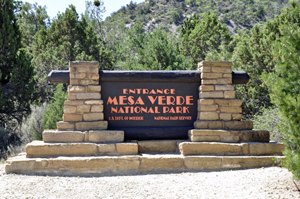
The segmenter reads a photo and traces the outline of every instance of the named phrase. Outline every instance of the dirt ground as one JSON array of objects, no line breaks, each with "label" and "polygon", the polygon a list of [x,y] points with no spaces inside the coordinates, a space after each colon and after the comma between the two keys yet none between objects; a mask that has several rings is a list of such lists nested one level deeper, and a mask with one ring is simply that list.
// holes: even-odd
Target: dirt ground
[{"label": "dirt ground", "polygon": [[0,198],[96,198],[177,198],[238,198],[294,198],[300,198],[300,193],[297,189],[292,179],[292,174],[284,168],[273,167],[239,170],[218,171],[206,172],[190,172],[159,174],[130,175],[118,176],[90,177],[69,177],[47,176],[35,176],[8,174],[4,173],[4,165],[0,163]]}]

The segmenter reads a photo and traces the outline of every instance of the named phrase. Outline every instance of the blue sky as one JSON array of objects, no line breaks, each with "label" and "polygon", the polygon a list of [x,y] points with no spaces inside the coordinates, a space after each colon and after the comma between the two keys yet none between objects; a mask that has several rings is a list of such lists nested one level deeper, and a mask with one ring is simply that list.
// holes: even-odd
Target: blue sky
[{"label": "blue sky", "polygon": [[[67,6],[71,4],[75,5],[76,9],[79,14],[83,13],[85,10],[85,0],[35,0],[21,0],[24,2],[28,2],[32,4],[36,2],[40,5],[42,6],[46,6],[47,8],[47,12],[51,19],[55,17],[56,16],[58,12],[64,12]],[[102,0],[106,9],[106,11],[104,14],[104,19],[112,13],[118,10],[123,6],[126,6],[126,4],[129,4],[131,0]],[[133,0],[133,2],[140,3],[146,1],[144,0]]]}]

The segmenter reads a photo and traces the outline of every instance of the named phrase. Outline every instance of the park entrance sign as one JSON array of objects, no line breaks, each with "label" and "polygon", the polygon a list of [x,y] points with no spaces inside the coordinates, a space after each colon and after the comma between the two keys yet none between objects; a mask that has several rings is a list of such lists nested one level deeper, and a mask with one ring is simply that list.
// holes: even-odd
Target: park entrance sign
[{"label": "park entrance sign", "polygon": [[232,62],[200,62],[198,71],[99,71],[99,62],[70,62],[69,71],[52,71],[48,78],[51,83],[68,83],[68,99],[64,103],[63,121],[57,122],[57,129],[43,131],[43,141],[34,141],[26,145],[26,157],[20,156],[6,160],[5,172],[9,173],[14,172],[34,174],[59,175],[83,175],[130,174],[142,172],[153,172],[194,171],[245,168],[275,165],[274,154],[278,161],[282,158],[283,144],[269,142],[270,135],[268,131],[260,130],[253,130],[253,121],[242,121],[242,101],[235,98],[234,84],[242,84],[247,83],[249,76],[244,72],[232,71]]},{"label": "park entrance sign", "polygon": [[[101,97],[103,101],[103,106],[104,120],[108,122],[108,130],[121,130],[125,132],[125,140],[132,140],[171,139],[187,139],[187,131],[193,128],[194,123],[197,119],[199,92],[201,81],[201,71],[192,71],[99,71],[99,83],[101,86]],[[69,71],[52,71],[49,75],[48,79],[50,83],[70,83],[70,79]],[[244,84],[248,82],[249,76],[243,71],[231,71],[230,69],[229,74],[233,84]]]},{"label": "park entrance sign", "polygon": [[193,123],[197,118],[197,112],[198,88],[200,84],[199,78],[189,78],[197,74],[190,72],[182,72],[178,71],[172,72],[141,72],[133,71],[121,72],[100,73],[100,80],[102,88],[101,92],[104,103],[104,119],[108,121],[108,129],[115,130],[124,130],[126,139],[132,140],[147,139],[180,139],[187,138],[186,132],[193,127]]}]

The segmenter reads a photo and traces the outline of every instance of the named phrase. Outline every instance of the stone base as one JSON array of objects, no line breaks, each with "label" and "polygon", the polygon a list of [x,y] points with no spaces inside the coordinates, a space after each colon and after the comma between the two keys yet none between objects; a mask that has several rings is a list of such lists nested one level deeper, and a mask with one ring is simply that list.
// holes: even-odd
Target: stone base
[{"label": "stone base", "polygon": [[193,129],[188,131],[189,140],[192,142],[228,142],[232,143],[247,142],[269,142],[270,134],[268,131],[256,130],[244,130],[240,131],[236,130],[220,130],[200,129]]},{"label": "stone base", "polygon": [[91,156],[108,155],[112,155],[116,156],[121,155],[127,155],[138,154],[138,144],[133,142],[119,143],[104,144],[86,143],[45,143],[42,141],[34,141],[29,144],[26,147],[27,158],[36,158],[64,156]]},{"label": "stone base", "polygon": [[83,142],[93,142],[98,143],[117,142],[123,142],[124,140],[124,131],[101,130],[81,131],[67,131],[49,130],[45,130],[43,133],[43,140],[44,142],[53,143],[62,143]]},{"label": "stone base", "polygon": [[274,142],[272,143],[242,143],[238,144],[234,143],[229,143],[207,142],[184,142],[179,144],[179,149],[181,154],[184,155],[282,155],[282,152],[285,146],[284,144]]},{"label": "stone base", "polygon": [[[6,173],[34,174],[51,175],[88,176],[94,175],[129,174],[147,173],[168,172],[194,171],[211,170],[234,169],[250,168],[277,165],[284,156],[197,156],[167,155],[145,155],[143,154],[139,156],[127,156],[111,157],[107,156],[97,157],[69,157],[47,158],[25,158],[25,156],[18,156],[14,158],[11,158],[6,161],[5,169]],[[277,157],[277,161],[273,160]]]},{"label": "stone base", "polygon": [[60,121],[58,122],[57,123],[57,129],[60,131],[74,131],[74,130],[78,131],[95,130],[104,130],[108,128],[108,122],[106,121],[98,121],[80,122],[68,122]]},{"label": "stone base", "polygon": [[138,145],[139,153],[172,153],[179,152],[178,148],[178,144],[182,142],[186,142],[186,140],[160,140],[162,141],[157,140],[154,140],[150,141],[138,141]]},{"label": "stone base", "polygon": [[253,128],[253,122],[251,121],[229,121],[211,120],[205,120],[207,121],[200,120],[202,121],[198,120],[194,122],[194,128],[197,129],[215,129],[234,130],[252,130]]}]

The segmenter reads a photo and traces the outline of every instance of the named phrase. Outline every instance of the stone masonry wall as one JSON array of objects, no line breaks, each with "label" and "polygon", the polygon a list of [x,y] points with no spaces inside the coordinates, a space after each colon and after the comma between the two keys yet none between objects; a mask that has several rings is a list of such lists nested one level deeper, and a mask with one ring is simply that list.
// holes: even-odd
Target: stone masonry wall
[{"label": "stone masonry wall", "polygon": [[201,62],[198,66],[201,73],[201,85],[199,88],[199,94],[198,113],[197,120],[241,120],[242,116],[242,110],[241,105],[243,101],[235,99],[235,94],[234,87],[232,84],[232,62]]},{"label": "stone masonry wall", "polygon": [[69,62],[70,80],[70,84],[68,87],[68,100],[64,104],[64,108],[63,121],[57,123],[58,130],[80,130],[103,129],[107,129],[107,121],[102,121],[104,120],[103,107],[103,102],[101,99],[101,85],[99,85],[99,62]]}]

